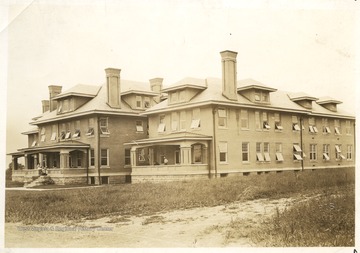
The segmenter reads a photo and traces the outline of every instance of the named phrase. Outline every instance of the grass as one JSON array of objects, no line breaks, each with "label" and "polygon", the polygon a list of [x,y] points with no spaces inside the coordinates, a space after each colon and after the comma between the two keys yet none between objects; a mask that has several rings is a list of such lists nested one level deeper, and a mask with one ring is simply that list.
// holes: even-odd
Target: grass
[{"label": "grass", "polygon": [[[215,206],[235,202],[263,198],[301,197],[309,194],[326,196],[307,203],[300,203],[295,207],[279,213],[277,217],[263,224],[267,232],[262,231],[264,238],[255,232],[251,235],[259,242],[268,246],[273,242],[278,245],[293,245],[299,238],[299,232],[303,242],[309,240],[309,246],[320,240],[329,241],[330,245],[345,244],[345,241],[351,243],[348,238],[353,238],[354,214],[353,208],[355,200],[353,194],[349,194],[344,197],[339,197],[346,191],[353,192],[355,177],[354,169],[328,169],[313,171],[273,173],[259,175],[253,174],[246,177],[228,177],[211,180],[205,180],[161,183],[157,184],[149,183],[119,185],[107,187],[35,192],[21,191],[6,191],[6,197],[5,218],[7,222],[20,222],[27,224],[60,223],[76,222],[82,219],[94,219],[106,216],[117,215],[121,216],[132,215],[154,215],[158,212],[197,207]],[[228,238],[236,238],[236,224],[232,224],[233,234],[228,234]],[[331,232],[335,238],[329,236],[328,230],[336,232]],[[161,221],[155,218],[148,222]],[[310,230],[309,235],[305,235],[306,230]],[[314,232],[318,238],[313,238]],[[334,205],[335,209],[329,207]]]}]

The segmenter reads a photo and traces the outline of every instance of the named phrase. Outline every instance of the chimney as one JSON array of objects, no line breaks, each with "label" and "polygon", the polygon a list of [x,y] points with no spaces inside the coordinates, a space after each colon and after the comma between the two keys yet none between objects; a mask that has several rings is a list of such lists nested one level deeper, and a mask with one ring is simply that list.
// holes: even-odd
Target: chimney
[{"label": "chimney", "polygon": [[107,102],[110,107],[117,108],[121,108],[120,101],[121,100],[120,95],[120,69],[110,68],[106,68],[108,69],[105,69],[106,74],[107,94]]},{"label": "chimney", "polygon": [[151,89],[152,91],[158,93],[159,95],[154,98],[157,103],[161,102],[160,101],[160,99],[162,87],[163,78],[154,78],[149,80]]},{"label": "chimney", "polygon": [[226,50],[227,51],[220,52],[222,59],[222,95],[231,100],[237,100],[237,66],[236,62],[237,52]]},{"label": "chimney", "polygon": [[54,101],[53,98],[59,94],[61,93],[62,87],[63,86],[51,85],[47,87],[49,88],[49,108],[50,112],[56,109],[57,107],[57,101]]},{"label": "chimney", "polygon": [[42,103],[42,111],[44,114],[47,110],[48,112],[50,108],[50,101],[48,100],[43,100],[41,101]]}]

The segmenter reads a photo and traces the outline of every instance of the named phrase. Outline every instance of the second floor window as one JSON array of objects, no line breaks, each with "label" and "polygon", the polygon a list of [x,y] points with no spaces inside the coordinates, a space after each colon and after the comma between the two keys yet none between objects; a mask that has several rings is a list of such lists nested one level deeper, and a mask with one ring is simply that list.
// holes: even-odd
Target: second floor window
[{"label": "second floor window", "polygon": [[218,111],[218,126],[222,127],[226,127],[227,125],[227,113],[226,109],[222,108],[219,108]]},{"label": "second floor window", "polygon": [[42,127],[41,132],[41,142],[44,142],[46,138],[46,131],[45,127]]},{"label": "second floor window", "polygon": [[160,115],[159,120],[158,132],[161,133],[165,132],[166,130],[165,119],[165,115]]},{"label": "second floor window", "polygon": [[275,147],[276,161],[279,162],[283,162],[284,160],[282,153],[282,143],[277,143],[276,142]]},{"label": "second floor window", "polygon": [[108,124],[108,118],[100,118],[100,133],[103,134],[111,134],[109,133]]},{"label": "second floor window", "polygon": [[143,132],[144,131],[143,128],[143,121],[139,120],[135,122],[136,124],[136,131],[139,132]]},{"label": "second floor window", "polygon": [[193,109],[192,116],[191,128],[194,129],[200,128],[200,108],[195,108],[197,109]]},{"label": "second floor window", "polygon": [[318,133],[318,130],[316,126],[316,122],[314,117],[310,117],[309,120],[309,132],[312,133]]},{"label": "second floor window", "polygon": [[245,162],[249,162],[249,144],[248,142],[244,142],[243,144],[242,142],[242,161]]},{"label": "second floor window", "polygon": [[334,127],[335,133],[336,135],[340,135],[341,133],[340,120],[336,119],[334,121]]},{"label": "second floor window", "polygon": [[293,157],[294,161],[299,161],[303,160],[301,155],[302,151],[302,150],[299,145],[300,144],[295,143],[293,146]]},{"label": "second floor window", "polygon": [[249,129],[248,113],[248,111],[246,110],[241,110],[240,114],[240,118],[241,122],[240,124],[242,129]]},{"label": "second floor window", "polygon": [[346,120],[345,125],[345,131],[347,135],[351,135],[351,131],[352,131],[351,127],[351,123],[350,120]]}]

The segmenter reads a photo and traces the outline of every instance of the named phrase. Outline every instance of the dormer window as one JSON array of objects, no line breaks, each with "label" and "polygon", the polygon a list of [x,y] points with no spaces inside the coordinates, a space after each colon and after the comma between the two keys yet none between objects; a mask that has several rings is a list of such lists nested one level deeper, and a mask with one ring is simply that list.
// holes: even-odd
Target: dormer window
[{"label": "dormer window", "polygon": [[136,96],[136,108],[142,108],[142,97],[140,96]]},{"label": "dormer window", "polygon": [[269,101],[269,92],[264,90],[255,90],[254,93],[254,101],[257,102],[268,103]]},{"label": "dormer window", "polygon": [[35,140],[34,140],[31,146],[31,147],[35,147],[37,145],[37,141]]},{"label": "dormer window", "polygon": [[61,113],[62,111],[62,101],[59,101],[58,104],[58,113]]}]

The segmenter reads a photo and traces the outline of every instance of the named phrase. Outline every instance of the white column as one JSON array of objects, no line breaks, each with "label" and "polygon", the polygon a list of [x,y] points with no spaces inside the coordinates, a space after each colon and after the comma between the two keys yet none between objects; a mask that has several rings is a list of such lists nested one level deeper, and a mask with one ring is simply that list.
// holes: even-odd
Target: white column
[{"label": "white column", "polygon": [[136,149],[137,148],[133,147],[131,149],[131,166],[134,167],[136,166],[137,157],[136,154]]},{"label": "white column", "polygon": [[182,145],[180,146],[181,158],[181,164],[191,164],[191,146],[189,145]]}]

